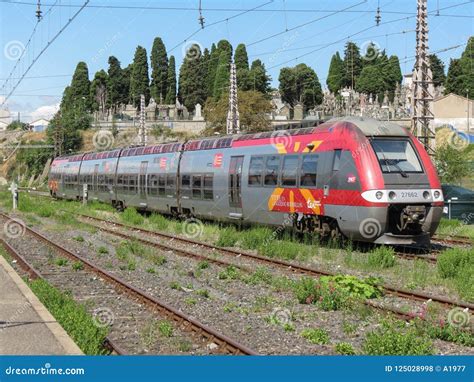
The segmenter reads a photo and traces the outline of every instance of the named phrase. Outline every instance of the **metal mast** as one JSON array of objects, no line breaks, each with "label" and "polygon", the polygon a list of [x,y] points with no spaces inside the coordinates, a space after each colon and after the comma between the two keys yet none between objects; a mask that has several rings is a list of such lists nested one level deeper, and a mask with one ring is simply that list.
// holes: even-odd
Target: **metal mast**
[{"label": "metal mast", "polygon": [[147,142],[147,133],[145,123],[145,96],[141,93],[140,100],[140,110],[139,131],[139,145],[144,146],[146,146]]},{"label": "metal mast", "polygon": [[227,118],[227,128],[226,130],[227,134],[240,134],[240,124],[238,108],[237,84],[236,69],[235,64],[231,62],[230,67],[230,76],[229,99],[229,106]]},{"label": "metal mast", "polygon": [[430,125],[434,117],[432,110],[433,94],[434,90],[431,70],[428,55],[428,36],[427,13],[427,0],[417,0],[417,18],[416,37],[417,41],[416,52],[416,61],[413,76],[412,121],[412,131],[423,144],[428,152],[433,153],[435,146],[435,136],[434,131]]}]

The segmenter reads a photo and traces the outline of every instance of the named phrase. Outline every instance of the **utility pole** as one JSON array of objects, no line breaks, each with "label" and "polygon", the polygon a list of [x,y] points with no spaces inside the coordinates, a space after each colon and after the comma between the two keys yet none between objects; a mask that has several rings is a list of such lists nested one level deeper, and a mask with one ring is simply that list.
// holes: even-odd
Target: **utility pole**
[{"label": "utility pole", "polygon": [[235,64],[231,62],[230,67],[230,76],[229,99],[229,106],[227,118],[226,130],[227,134],[240,134],[240,124],[238,108],[237,84],[236,69]]},{"label": "utility pole", "polygon": [[428,36],[427,13],[427,0],[417,0],[416,54],[416,61],[413,76],[412,118],[412,131],[421,142],[430,154],[434,154],[435,144],[435,136],[433,128],[430,126],[434,116],[432,111],[433,95],[434,90],[431,70],[428,55]]},{"label": "utility pole", "polygon": [[144,146],[146,146],[147,142],[147,134],[145,122],[145,96],[141,93],[140,100],[140,111],[139,132],[139,145]]}]

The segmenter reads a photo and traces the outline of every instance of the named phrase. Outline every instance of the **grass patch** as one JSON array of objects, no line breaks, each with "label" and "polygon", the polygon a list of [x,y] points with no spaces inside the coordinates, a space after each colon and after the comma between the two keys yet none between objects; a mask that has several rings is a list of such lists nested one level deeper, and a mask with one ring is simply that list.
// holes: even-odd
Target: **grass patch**
[{"label": "grass patch", "polygon": [[68,260],[64,258],[59,258],[55,259],[54,263],[58,266],[64,266],[68,264]]},{"label": "grass patch", "polygon": [[93,317],[86,311],[85,307],[75,302],[69,294],[63,293],[45,281],[39,279],[31,282],[30,287],[40,300],[72,338],[83,352],[88,355],[94,355],[107,354],[107,351],[102,346],[108,332],[108,328],[101,328],[96,325]]},{"label": "grass patch", "polygon": [[126,223],[132,225],[143,225],[144,221],[144,217],[140,214],[139,214],[135,208],[129,207],[125,209],[125,210],[120,216],[121,220]]},{"label": "grass patch", "polygon": [[305,329],[301,332],[301,336],[306,339],[310,342],[314,344],[325,345],[323,344],[328,344],[330,340],[328,333],[324,329],[314,328],[307,328],[309,329]]},{"label": "grass patch", "polygon": [[165,230],[169,227],[169,223],[168,219],[161,215],[157,213],[152,213],[148,218],[148,224],[149,224],[151,228],[159,230]]},{"label": "grass patch", "polygon": [[226,228],[222,228],[219,232],[218,240],[216,241],[215,245],[223,247],[232,247],[236,245],[236,244],[239,240],[239,234],[235,228],[233,227],[224,227]]},{"label": "grass patch", "polygon": [[85,240],[83,236],[79,235],[74,237],[73,238],[73,239],[79,242],[84,242]]},{"label": "grass patch", "polygon": [[384,246],[377,247],[368,254],[367,263],[370,268],[376,269],[380,269],[391,268],[396,264],[395,253],[394,249],[392,247]]},{"label": "grass patch", "polygon": [[77,261],[72,264],[72,269],[76,271],[82,270],[84,269],[84,265],[81,261]]},{"label": "grass patch", "polygon": [[109,252],[108,248],[104,246],[100,246],[97,251],[100,254],[108,254]]},{"label": "grass patch", "polygon": [[468,301],[474,301],[474,249],[452,248],[443,252],[438,256],[437,267],[438,273],[441,278],[452,280],[460,296]]},{"label": "grass patch", "polygon": [[227,266],[226,269],[220,272],[219,271],[218,277],[220,280],[224,280],[229,279],[234,280],[238,278],[239,276],[239,272],[237,268],[231,265],[229,266]]},{"label": "grass patch", "polygon": [[161,336],[166,337],[172,337],[173,333],[173,327],[171,323],[165,320],[159,322],[158,329]]},{"label": "grass patch", "polygon": [[350,343],[344,342],[339,342],[341,343],[337,343],[334,347],[334,349],[337,354],[344,355],[355,355],[356,353],[355,349],[353,347]]}]

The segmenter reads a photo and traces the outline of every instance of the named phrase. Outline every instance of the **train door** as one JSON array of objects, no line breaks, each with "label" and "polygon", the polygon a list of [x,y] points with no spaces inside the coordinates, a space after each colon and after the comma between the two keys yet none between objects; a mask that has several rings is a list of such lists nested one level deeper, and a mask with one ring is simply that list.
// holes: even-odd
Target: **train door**
[{"label": "train door", "polygon": [[232,156],[230,161],[229,176],[229,208],[230,206],[229,215],[230,218],[238,219],[242,219],[242,200],[241,196],[242,192],[242,173],[244,156]]},{"label": "train door", "polygon": [[94,168],[93,177],[93,190],[96,195],[98,192],[98,180],[99,164],[95,164]]},{"label": "train door", "polygon": [[148,161],[142,161],[140,164],[140,169],[139,173],[138,186],[139,201],[140,205],[145,206],[147,205],[147,173]]}]

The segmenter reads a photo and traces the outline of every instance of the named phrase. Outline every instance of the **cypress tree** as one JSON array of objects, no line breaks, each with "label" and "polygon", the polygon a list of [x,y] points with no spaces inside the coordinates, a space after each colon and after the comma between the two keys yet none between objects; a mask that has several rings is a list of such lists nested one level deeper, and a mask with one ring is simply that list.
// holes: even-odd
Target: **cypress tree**
[{"label": "cypress tree", "polygon": [[207,67],[207,82],[206,87],[208,97],[213,95],[215,78],[218,65],[219,57],[219,51],[214,43],[213,45],[212,43],[209,61]]},{"label": "cypress tree", "polygon": [[218,100],[224,92],[225,93],[229,85],[230,69],[230,64],[228,51],[224,50],[220,53],[213,89],[213,97]]},{"label": "cypress tree", "polygon": [[462,69],[460,59],[451,59],[450,64],[448,70],[445,86],[445,94],[454,93],[459,95],[459,91],[462,87]]},{"label": "cypress tree", "polygon": [[130,88],[133,62],[126,67],[122,69],[122,81],[121,102],[119,103],[126,105],[130,103],[131,101],[130,92]]},{"label": "cypress tree", "polygon": [[248,57],[245,44],[239,44],[236,49],[235,51],[234,58],[234,62],[236,66],[236,71],[243,70],[249,70],[249,64]]},{"label": "cypress tree", "polygon": [[152,70],[151,77],[151,85],[150,87],[151,95],[157,103],[161,103],[165,100],[168,87],[167,83],[168,71],[168,59],[166,49],[164,44],[161,38],[156,37],[153,43],[151,55],[151,66]]},{"label": "cypress tree", "polygon": [[70,88],[70,94],[71,106],[76,109],[83,111],[91,111],[90,88],[90,83],[87,64],[84,62],[79,62],[76,67],[71,83]]},{"label": "cypress tree", "polygon": [[323,99],[323,95],[320,82],[315,71],[305,64],[299,64],[292,68],[282,68],[280,72],[279,79],[280,84],[279,88],[283,101],[287,102],[292,106],[301,101],[305,110],[310,109],[322,103]]},{"label": "cypress tree", "polygon": [[104,114],[108,104],[108,88],[107,90],[108,77],[107,73],[103,70],[98,71],[100,72],[96,72],[93,80],[90,87],[90,91],[91,107],[92,111],[99,111]]},{"label": "cypress tree", "polygon": [[331,60],[327,78],[326,83],[328,87],[331,92],[336,93],[342,88],[345,73],[344,68],[344,63],[339,54],[339,52],[335,52],[337,53],[332,56]]},{"label": "cypress tree", "polygon": [[109,67],[108,68],[108,76],[107,83],[108,95],[107,99],[108,107],[112,109],[112,113],[115,113],[118,107],[122,103],[123,95],[123,72],[121,68],[120,62],[115,56],[110,56],[108,60]]},{"label": "cypress tree", "polygon": [[351,42],[347,42],[345,47],[344,60],[344,72],[345,70],[343,85],[345,87],[353,87],[357,78],[361,72],[362,68],[362,62],[359,47],[355,43]]},{"label": "cypress tree", "polygon": [[427,57],[429,58],[430,66],[433,78],[433,83],[435,87],[437,87],[444,84],[445,80],[446,80],[445,69],[444,63],[442,62],[436,54],[431,54]]},{"label": "cypress tree", "polygon": [[261,60],[258,59],[253,61],[251,67],[249,77],[251,89],[258,91],[264,94],[269,93],[270,89],[270,84],[271,78],[267,75],[265,67]]},{"label": "cypress tree", "polygon": [[[205,69],[202,63],[203,59],[201,53],[199,53],[192,57],[185,57],[183,63],[180,68],[179,76],[178,97],[180,100],[186,107],[189,111],[193,111],[197,103],[203,105],[206,99],[205,76]],[[197,44],[193,49],[199,50],[200,48]]]},{"label": "cypress tree", "polygon": [[175,104],[176,98],[176,73],[175,62],[175,58],[172,54],[169,59],[167,78],[168,82],[168,88],[166,94],[166,104]]},{"label": "cypress tree", "polygon": [[147,106],[150,98],[149,78],[148,71],[147,53],[145,48],[138,46],[136,49],[133,62],[130,83],[130,98],[133,105],[138,108],[140,105],[140,98],[141,94],[145,94],[145,102]]}]

